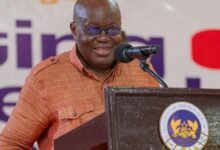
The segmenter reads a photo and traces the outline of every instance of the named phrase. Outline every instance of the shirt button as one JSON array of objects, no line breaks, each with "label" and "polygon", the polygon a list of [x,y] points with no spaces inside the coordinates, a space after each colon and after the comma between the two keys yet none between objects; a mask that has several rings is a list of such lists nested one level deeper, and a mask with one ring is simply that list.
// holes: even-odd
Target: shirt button
[{"label": "shirt button", "polygon": [[77,116],[77,112],[74,111],[73,114],[74,118],[75,117]]}]

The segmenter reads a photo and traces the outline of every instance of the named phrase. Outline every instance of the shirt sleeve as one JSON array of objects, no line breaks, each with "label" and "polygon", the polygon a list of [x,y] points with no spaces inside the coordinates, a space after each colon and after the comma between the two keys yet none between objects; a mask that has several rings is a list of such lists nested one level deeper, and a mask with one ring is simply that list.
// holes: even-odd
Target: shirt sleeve
[{"label": "shirt sleeve", "polygon": [[19,99],[5,127],[0,135],[0,146],[1,150],[8,149],[6,150],[23,149],[30,149],[33,145],[33,144],[41,135],[48,126],[49,122],[48,109],[46,103],[43,99],[42,96],[42,92],[40,88],[40,84],[32,78],[30,77],[26,82],[22,89],[20,94]]}]

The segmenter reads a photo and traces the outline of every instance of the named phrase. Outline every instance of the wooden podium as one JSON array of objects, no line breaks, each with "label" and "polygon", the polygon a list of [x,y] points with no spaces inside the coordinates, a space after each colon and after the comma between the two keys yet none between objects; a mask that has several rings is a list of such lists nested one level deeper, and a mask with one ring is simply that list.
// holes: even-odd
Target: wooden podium
[{"label": "wooden podium", "polygon": [[[207,137],[207,141],[203,143],[198,137],[197,145],[193,147],[196,149],[198,144],[204,144],[203,149],[212,150],[220,150],[220,90],[214,89],[194,89],[172,88],[118,88],[110,87],[105,90],[106,98],[106,113],[102,114],[90,121],[59,138],[55,141],[55,150],[131,150],[165,150],[172,149],[168,146],[164,146],[167,144],[161,136],[161,130],[163,127],[161,116],[167,115],[163,113],[171,104],[175,104],[177,102],[181,102],[190,103],[203,113],[208,127],[208,134],[203,134]],[[175,135],[173,137],[183,136],[185,138],[190,138],[195,139],[199,136],[196,131],[190,130],[191,131],[186,133],[197,133],[195,134],[183,134],[182,132]],[[200,125],[199,123],[200,113],[195,112],[195,116],[198,114],[196,121],[194,118],[194,124],[199,124],[199,126],[194,128],[197,131],[201,130],[203,132],[204,125],[202,121]],[[182,130],[189,126],[191,122],[182,122],[177,128]],[[191,110],[194,111],[194,107],[189,106],[189,115]],[[174,110],[178,107],[174,106]],[[169,117],[165,116],[165,120]],[[185,143],[179,143],[184,145]],[[181,112],[182,110],[176,112]],[[178,121],[174,119],[177,123]]]}]

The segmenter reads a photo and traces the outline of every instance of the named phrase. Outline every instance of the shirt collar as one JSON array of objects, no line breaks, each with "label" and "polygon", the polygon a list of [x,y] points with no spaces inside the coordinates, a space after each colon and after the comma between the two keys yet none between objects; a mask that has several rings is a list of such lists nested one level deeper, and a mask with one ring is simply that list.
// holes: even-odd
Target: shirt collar
[{"label": "shirt collar", "polygon": [[70,53],[70,60],[71,62],[79,71],[84,72],[84,67],[77,55],[76,44],[72,49],[72,51]]}]

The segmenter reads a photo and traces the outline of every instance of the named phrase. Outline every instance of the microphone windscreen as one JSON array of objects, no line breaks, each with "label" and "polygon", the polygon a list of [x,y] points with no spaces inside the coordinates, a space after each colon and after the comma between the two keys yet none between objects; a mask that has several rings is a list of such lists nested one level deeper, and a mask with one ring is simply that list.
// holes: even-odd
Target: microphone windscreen
[{"label": "microphone windscreen", "polygon": [[160,48],[160,46],[158,45],[154,45],[151,47],[152,51],[151,49],[151,54],[157,54],[159,52]]},{"label": "microphone windscreen", "polygon": [[127,49],[128,49],[132,47],[130,44],[126,43],[121,43],[123,44],[120,44],[115,48],[114,53],[115,59],[121,62],[126,63],[127,63],[133,60],[133,58],[131,58],[125,55],[126,48]]}]

